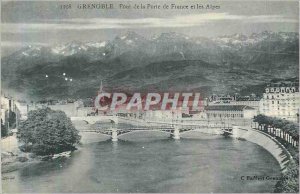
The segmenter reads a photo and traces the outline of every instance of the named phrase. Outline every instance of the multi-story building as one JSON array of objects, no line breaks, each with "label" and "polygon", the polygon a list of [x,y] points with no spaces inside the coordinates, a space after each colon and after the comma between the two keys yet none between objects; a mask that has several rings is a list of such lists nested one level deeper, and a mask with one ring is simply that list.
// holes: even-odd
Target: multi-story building
[{"label": "multi-story building", "polygon": [[276,117],[293,121],[298,121],[299,113],[299,107],[300,103],[299,97],[300,99],[299,90],[299,84],[298,80],[294,81],[288,81],[272,83],[268,84],[263,95],[263,97],[261,101],[260,112],[265,115],[269,116]]},{"label": "multi-story building", "polygon": [[211,106],[218,105],[242,105],[251,107],[255,109],[258,114],[260,113],[260,98],[258,97],[254,94],[253,94],[249,96],[236,96],[238,95],[232,96],[228,95],[222,96],[218,96],[214,95],[207,101],[207,105]]}]

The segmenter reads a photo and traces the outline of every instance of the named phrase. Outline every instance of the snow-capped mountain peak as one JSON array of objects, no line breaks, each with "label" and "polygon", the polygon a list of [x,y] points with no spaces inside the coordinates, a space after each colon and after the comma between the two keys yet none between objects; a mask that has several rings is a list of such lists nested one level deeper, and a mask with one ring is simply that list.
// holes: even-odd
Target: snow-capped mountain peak
[{"label": "snow-capped mountain peak", "polygon": [[122,42],[128,44],[138,44],[147,40],[142,36],[138,34],[137,33],[132,31],[128,31],[127,33],[119,37],[119,36],[116,37],[114,41],[115,43],[120,42]]},{"label": "snow-capped mountain peak", "polygon": [[222,47],[234,46],[235,48],[239,48],[245,46],[251,46],[262,42],[263,41],[281,41],[286,42],[284,41],[292,42],[297,40],[299,36],[294,33],[279,32],[279,33],[264,31],[265,32],[257,33],[253,33],[249,36],[241,34],[237,34],[222,36],[212,39]]},{"label": "snow-capped mountain peak", "polygon": [[101,48],[106,46],[107,44],[107,42],[105,41],[101,42],[90,42],[86,43],[87,48],[88,47]]},{"label": "snow-capped mountain peak", "polygon": [[169,32],[167,33],[163,33],[158,36],[154,36],[153,35],[152,40],[154,40],[158,42],[163,41],[161,42],[170,41],[179,41],[188,40],[191,38],[187,36],[186,35],[174,32]]},{"label": "snow-capped mountain peak", "polygon": [[180,52],[185,53],[193,51],[197,52],[204,49],[225,50],[233,51],[232,50],[236,51],[246,47],[260,48],[265,46],[269,42],[273,42],[275,46],[280,47],[280,44],[288,43],[293,45],[294,42],[298,40],[298,34],[291,32],[269,32],[253,33],[249,35],[239,34],[238,33],[214,38],[192,37],[182,34],[173,32],[163,33],[155,35],[148,39],[132,31],[128,31],[127,33],[117,37],[111,41],[110,40],[93,42],[85,42],[73,41],[69,43],[49,47],[29,45],[16,52],[17,57],[28,57],[51,56],[55,57],[60,56],[69,56],[78,54],[86,56],[91,60],[100,60],[119,56],[128,51],[136,51],[146,53],[150,55],[169,55]]},{"label": "snow-capped mountain peak", "polygon": [[84,44],[80,42],[76,41],[73,41],[69,43],[64,45],[59,45],[55,47],[52,48],[52,52],[55,54],[57,54],[67,56],[73,55],[77,53],[82,51],[86,51],[88,47]]}]

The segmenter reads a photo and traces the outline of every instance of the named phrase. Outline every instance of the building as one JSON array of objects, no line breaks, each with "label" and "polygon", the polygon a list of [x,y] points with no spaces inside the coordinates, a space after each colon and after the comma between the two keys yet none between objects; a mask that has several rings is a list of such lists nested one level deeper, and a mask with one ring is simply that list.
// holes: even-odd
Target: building
[{"label": "building", "polygon": [[181,120],[182,118],[182,112],[177,110],[173,111],[169,110],[149,110],[144,112],[144,118],[145,120],[158,121],[172,121]]},{"label": "building", "polygon": [[191,118],[196,119],[203,120],[207,119],[207,115],[205,111],[206,110],[201,110],[199,111],[189,111],[189,114],[183,113],[182,116],[184,118]]},{"label": "building", "polygon": [[273,83],[268,84],[265,89],[262,100],[261,99],[260,112],[263,114],[269,116],[276,117],[293,121],[298,121],[299,113],[299,104],[300,106],[299,100],[300,96],[299,95],[299,84],[298,80],[294,80],[296,81],[285,81]]},{"label": "building", "polygon": [[236,97],[229,95],[215,95],[215,94],[211,96],[208,100],[208,105],[219,104],[228,104],[236,99],[234,98]]},{"label": "building", "polygon": [[16,102],[16,104],[15,104],[18,110],[18,114],[17,115],[20,120],[26,120],[28,115],[28,113],[30,109],[31,108],[33,108],[26,103],[27,102]]},{"label": "building", "polygon": [[47,107],[51,108],[50,109],[58,111],[59,110],[65,112],[65,113],[68,117],[77,116],[76,114],[77,112],[76,113],[76,108],[74,104],[75,103],[69,103],[65,104],[61,104],[49,105]]},{"label": "building", "polygon": [[10,130],[18,127],[18,125],[22,115],[19,107],[20,102],[19,102],[15,100],[11,97],[9,96],[1,95],[1,124],[2,124]]},{"label": "building", "polygon": [[206,106],[205,109],[207,116],[208,119],[251,119],[258,114],[255,108],[244,105],[214,105],[212,106]]},{"label": "building", "polygon": [[259,115],[260,111],[260,98],[258,97],[254,94],[253,94],[249,96],[239,96],[235,95],[235,96],[226,95],[224,96],[220,96],[214,95],[209,98],[207,103],[209,106],[218,105],[243,105],[248,106],[254,108],[257,112]]}]

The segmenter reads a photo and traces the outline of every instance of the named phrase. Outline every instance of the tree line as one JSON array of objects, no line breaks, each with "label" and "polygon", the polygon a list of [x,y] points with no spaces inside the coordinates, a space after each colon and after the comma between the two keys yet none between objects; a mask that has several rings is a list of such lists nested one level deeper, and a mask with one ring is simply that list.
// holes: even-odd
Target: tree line
[{"label": "tree line", "polygon": [[259,126],[258,126],[260,130],[263,130],[274,136],[279,137],[285,141],[293,145],[294,146],[298,146],[299,144],[299,128],[298,124],[290,121],[273,117],[271,117],[264,115],[260,114],[254,117],[254,122],[257,122]]}]

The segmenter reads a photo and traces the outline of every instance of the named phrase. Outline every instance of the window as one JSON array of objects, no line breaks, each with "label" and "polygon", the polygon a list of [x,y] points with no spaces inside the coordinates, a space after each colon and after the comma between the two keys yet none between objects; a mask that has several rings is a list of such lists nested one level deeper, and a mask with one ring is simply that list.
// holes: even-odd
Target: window
[{"label": "window", "polygon": [[274,101],[272,101],[272,104],[274,104]]}]

